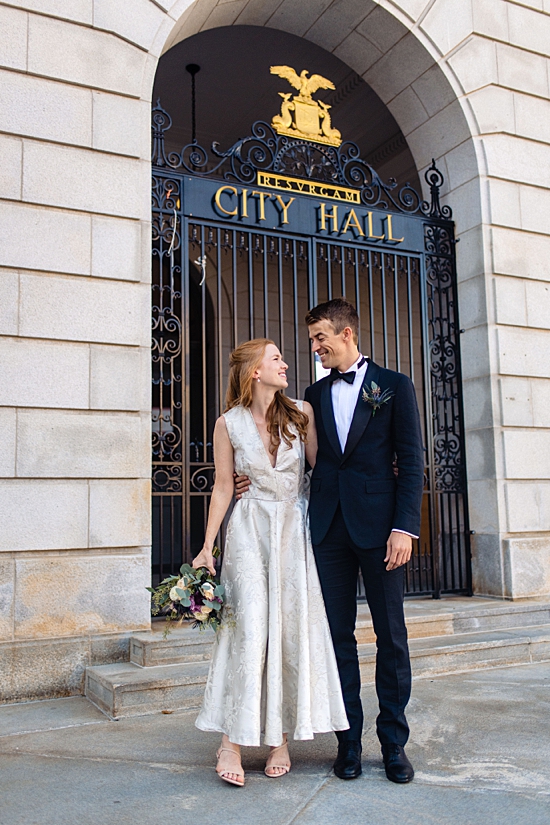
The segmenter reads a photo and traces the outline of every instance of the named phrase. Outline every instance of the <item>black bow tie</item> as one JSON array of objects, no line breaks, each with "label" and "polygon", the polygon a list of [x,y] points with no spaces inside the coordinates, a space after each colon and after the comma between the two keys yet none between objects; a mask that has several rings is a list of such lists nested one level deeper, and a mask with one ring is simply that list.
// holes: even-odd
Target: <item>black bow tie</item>
[{"label": "black bow tie", "polygon": [[357,365],[357,369],[356,370],[344,373],[339,372],[336,368],[332,368],[329,376],[331,384],[336,381],[341,379],[350,384],[353,384],[356,375],[358,370],[366,363],[366,359],[364,356]]}]

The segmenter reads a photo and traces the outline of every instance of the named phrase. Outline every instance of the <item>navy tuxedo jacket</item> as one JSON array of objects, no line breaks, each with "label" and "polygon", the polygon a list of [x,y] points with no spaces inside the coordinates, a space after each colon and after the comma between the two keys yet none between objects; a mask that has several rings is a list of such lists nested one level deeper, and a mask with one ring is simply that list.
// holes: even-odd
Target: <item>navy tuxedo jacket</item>
[{"label": "navy tuxedo jacket", "polygon": [[[383,368],[369,360],[363,387],[369,389],[373,380],[383,391],[387,389],[393,393],[392,397],[373,413],[373,407],[364,400],[360,391],[343,454],[338,437],[332,403],[331,383],[327,377],[306,388],[305,398],[313,407],[318,438],[317,460],[312,475],[310,493],[310,527],[313,544],[320,544],[326,535],[339,503],[350,536],[355,544],[364,549],[384,546],[394,528],[419,536],[424,475],[423,446],[419,414],[414,387],[410,379],[403,374]],[[399,471],[398,478],[394,476],[392,463],[396,454]]]}]

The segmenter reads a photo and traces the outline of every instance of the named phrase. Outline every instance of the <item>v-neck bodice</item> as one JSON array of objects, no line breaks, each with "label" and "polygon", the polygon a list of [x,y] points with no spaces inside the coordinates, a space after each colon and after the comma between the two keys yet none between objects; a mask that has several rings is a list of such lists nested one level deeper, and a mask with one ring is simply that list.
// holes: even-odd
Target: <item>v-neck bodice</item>
[{"label": "v-neck bodice", "polygon": [[[259,431],[250,409],[238,405],[224,414],[228,433],[234,452],[235,471],[240,475],[247,475],[251,482],[249,490],[243,495],[242,499],[285,500],[303,495],[303,481],[305,466],[305,453],[304,446],[297,433],[293,430],[296,437],[289,447],[283,440],[279,446],[275,466],[272,465]],[[301,410],[303,402],[297,402]]]}]

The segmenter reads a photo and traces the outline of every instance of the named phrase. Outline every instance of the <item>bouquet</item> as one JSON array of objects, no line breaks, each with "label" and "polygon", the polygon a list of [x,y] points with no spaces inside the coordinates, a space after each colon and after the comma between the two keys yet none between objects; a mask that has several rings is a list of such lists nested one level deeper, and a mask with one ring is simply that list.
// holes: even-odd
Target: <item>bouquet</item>
[{"label": "bouquet", "polygon": [[[223,586],[204,568],[195,569],[188,564],[183,564],[180,569],[180,575],[169,576],[154,588],[148,586],[147,590],[152,594],[153,615],[165,614],[167,622],[175,621],[193,620],[193,627],[203,630],[207,628],[218,629],[222,621],[222,610],[225,591]],[[217,547],[214,547],[214,557],[218,557],[220,553]]]}]

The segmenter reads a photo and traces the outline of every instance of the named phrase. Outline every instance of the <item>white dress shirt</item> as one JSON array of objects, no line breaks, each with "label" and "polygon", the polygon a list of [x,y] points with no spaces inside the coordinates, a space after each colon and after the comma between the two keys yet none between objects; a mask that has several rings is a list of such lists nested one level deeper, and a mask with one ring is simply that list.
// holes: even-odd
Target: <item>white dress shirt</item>
[{"label": "white dress shirt", "polygon": [[[368,367],[368,360],[359,368],[359,363],[364,359],[360,353],[356,361],[346,372],[357,372],[352,385],[343,380],[337,380],[332,383],[331,389],[333,409],[337,432],[342,452],[344,453],[348,435],[361,388],[364,383]],[[395,529],[391,531],[404,533],[415,539],[419,537],[403,530]]]}]

